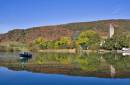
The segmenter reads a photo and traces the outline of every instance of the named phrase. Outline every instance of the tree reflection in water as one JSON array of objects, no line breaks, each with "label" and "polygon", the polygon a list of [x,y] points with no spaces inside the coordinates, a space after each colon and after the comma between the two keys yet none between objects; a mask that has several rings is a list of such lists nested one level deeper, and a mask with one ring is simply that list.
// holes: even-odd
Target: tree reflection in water
[{"label": "tree reflection in water", "polygon": [[6,57],[0,57],[0,65],[3,66],[7,67],[11,69],[18,70],[23,69],[29,71],[44,73],[54,73],[70,75],[87,76],[107,77],[130,77],[130,59],[128,56],[124,57],[120,54],[113,53],[101,54],[95,53],[91,53],[85,54],[87,53],[79,54],[59,53],[35,53],[35,54],[32,59],[26,59],[26,58],[18,60],[17,56],[12,55],[12,57],[7,57],[7,54]]}]

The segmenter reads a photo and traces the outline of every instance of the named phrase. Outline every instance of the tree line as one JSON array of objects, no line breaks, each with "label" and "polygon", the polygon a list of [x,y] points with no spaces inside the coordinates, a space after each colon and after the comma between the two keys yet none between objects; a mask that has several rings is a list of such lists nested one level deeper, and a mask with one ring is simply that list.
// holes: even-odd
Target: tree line
[{"label": "tree line", "polygon": [[77,38],[73,40],[71,37],[62,37],[58,40],[52,40],[46,41],[44,38],[40,37],[33,41],[33,42],[30,46],[30,47],[40,49],[72,49],[74,48],[87,49],[85,50],[90,49],[96,50],[99,49],[114,50],[122,49],[124,47],[128,48],[130,43],[130,37],[121,32],[116,32],[113,36],[112,38],[102,39],[99,35],[99,34],[92,30],[89,30],[81,32]]}]

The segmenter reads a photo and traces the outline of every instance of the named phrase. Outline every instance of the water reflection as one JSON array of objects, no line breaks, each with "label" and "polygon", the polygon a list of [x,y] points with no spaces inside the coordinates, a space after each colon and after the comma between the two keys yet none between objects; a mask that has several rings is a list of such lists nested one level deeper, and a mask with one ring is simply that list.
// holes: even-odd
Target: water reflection
[{"label": "water reflection", "polygon": [[[78,54],[56,53],[35,53],[32,59],[31,58],[27,58],[19,59],[19,56],[15,55],[18,53],[14,53],[7,55],[9,54],[4,54],[3,52],[2,56],[0,52],[0,66],[3,66],[13,70],[24,70],[22,69],[29,71],[41,73],[61,74],[77,76],[88,76],[101,77],[118,78],[125,78],[130,77],[130,57],[128,56],[124,57],[120,54],[113,53],[103,54],[93,53],[83,54],[82,52],[82,55]],[[6,57],[3,57],[4,56]],[[9,56],[11,57],[8,57]]]},{"label": "water reflection", "polygon": [[111,77],[115,77],[116,73],[116,71],[115,66],[114,68],[111,64],[110,67],[111,73]]},{"label": "water reflection", "polygon": [[29,62],[30,59],[32,59],[32,57],[21,57],[20,56],[19,61],[21,64],[25,64]]}]

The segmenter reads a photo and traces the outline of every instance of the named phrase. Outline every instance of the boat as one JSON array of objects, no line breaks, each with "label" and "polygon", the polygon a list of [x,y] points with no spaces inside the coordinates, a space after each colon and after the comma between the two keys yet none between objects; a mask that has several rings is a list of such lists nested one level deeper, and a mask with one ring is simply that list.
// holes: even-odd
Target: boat
[{"label": "boat", "polygon": [[130,54],[130,48],[122,48],[122,55],[125,56],[129,56]]},{"label": "boat", "polygon": [[122,51],[129,51],[130,49],[128,48],[122,48]]},{"label": "boat", "polygon": [[29,52],[22,52],[24,53],[20,53],[19,56],[23,58],[31,58],[32,56],[33,55]]}]

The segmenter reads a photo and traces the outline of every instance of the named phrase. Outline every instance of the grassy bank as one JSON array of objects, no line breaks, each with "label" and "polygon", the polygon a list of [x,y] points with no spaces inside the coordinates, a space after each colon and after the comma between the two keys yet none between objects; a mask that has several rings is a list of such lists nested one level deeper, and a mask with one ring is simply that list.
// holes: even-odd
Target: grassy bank
[{"label": "grassy bank", "polygon": [[23,44],[24,43],[12,42],[3,42],[5,43],[0,43],[0,52],[10,52],[17,51],[28,50],[27,45]]},{"label": "grassy bank", "polygon": [[98,53],[104,53],[115,52],[117,51],[105,50],[83,50],[69,49],[47,49],[43,50],[39,50],[38,52],[52,53],[82,53],[80,52],[87,53],[93,53],[91,52]]},{"label": "grassy bank", "polygon": [[47,49],[45,50],[39,50],[39,52],[49,52],[62,53],[76,53],[76,49]]}]

